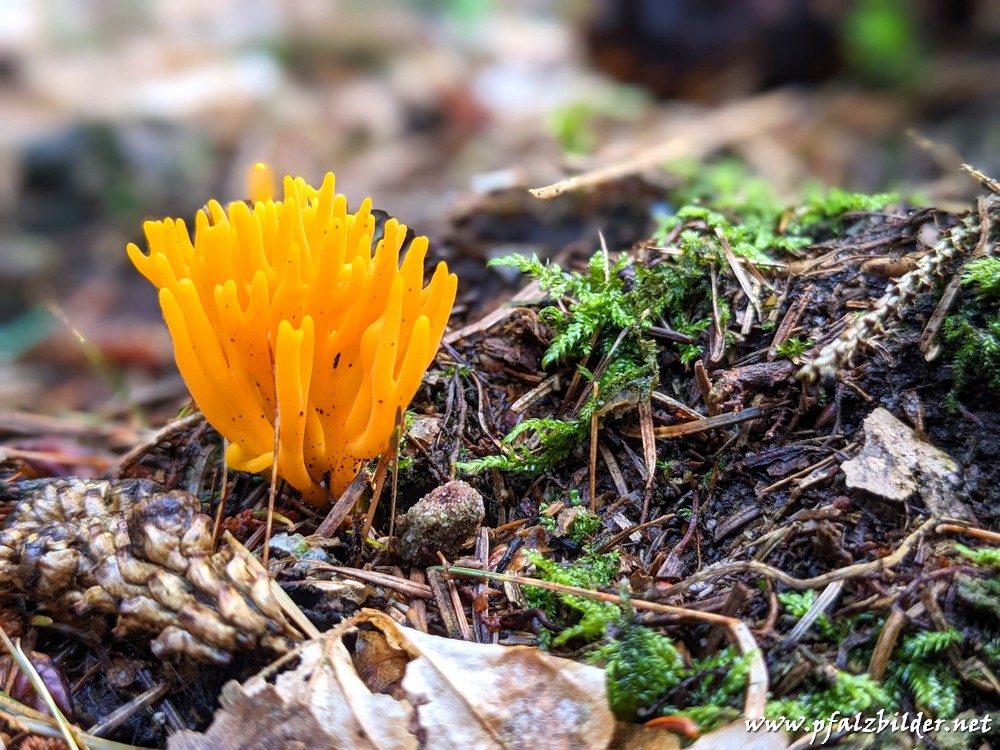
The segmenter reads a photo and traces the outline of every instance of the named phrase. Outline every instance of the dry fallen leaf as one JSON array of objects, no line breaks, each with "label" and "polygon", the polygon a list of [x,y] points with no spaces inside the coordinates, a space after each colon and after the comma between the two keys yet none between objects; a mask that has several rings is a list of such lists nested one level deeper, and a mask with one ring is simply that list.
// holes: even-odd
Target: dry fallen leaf
[{"label": "dry fallen leaf", "polygon": [[788,735],[784,732],[768,732],[763,730],[756,732],[752,732],[747,729],[744,719],[741,718],[703,736],[690,746],[688,750],[727,750],[736,746],[742,750],[784,750],[790,745]]},{"label": "dry fallen leaf", "polygon": [[[603,670],[527,648],[477,644],[430,635],[403,627],[379,611],[366,610],[322,637],[314,639],[242,685],[232,682],[223,689],[222,705],[207,733],[183,732],[170,738],[168,750],[268,749],[291,747],[380,748],[608,748],[616,724],[607,702]],[[396,697],[373,692],[358,673],[348,646],[357,643],[357,634],[374,629],[383,635],[389,653],[396,649],[409,657]],[[292,669],[273,676],[288,664]]]},{"label": "dry fallen leaf", "polygon": [[410,659],[405,651],[395,648],[380,631],[364,629],[358,631],[352,655],[354,665],[366,686],[374,692],[388,694],[398,698],[406,697],[398,691]]}]

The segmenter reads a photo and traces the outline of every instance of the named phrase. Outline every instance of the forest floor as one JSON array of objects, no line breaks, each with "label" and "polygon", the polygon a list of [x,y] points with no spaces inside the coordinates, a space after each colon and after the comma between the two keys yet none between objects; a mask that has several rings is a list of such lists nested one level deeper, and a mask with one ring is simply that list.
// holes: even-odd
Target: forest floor
[{"label": "forest floor", "polygon": [[[316,512],[279,484],[270,573],[321,631],[366,608],[382,609],[427,632],[475,642],[530,645],[605,668],[611,706],[620,720],[658,723],[689,737],[753,715],[815,719],[890,711],[945,720],[996,715],[1000,645],[996,605],[1000,428],[995,250],[1000,224],[997,184],[983,177],[984,195],[964,213],[909,207],[897,198],[826,191],[787,209],[748,175],[732,180],[733,164],[722,164],[677,187],[656,214],[653,188],[631,177],[556,198],[568,223],[575,211],[608,217],[597,252],[577,242],[549,261],[514,254],[498,261],[531,277],[527,287],[485,315],[460,307],[406,417],[402,439],[375,471],[374,487],[358,482],[327,511]],[[21,412],[3,414],[5,495],[40,510],[46,486],[79,532],[52,532],[9,502],[5,580],[22,594],[9,602],[4,626],[49,659],[48,683],[71,686],[74,715],[98,724],[113,710],[130,707],[113,736],[141,745],[162,743],[165,728],[205,727],[224,679],[249,676],[262,665],[253,655],[223,653],[224,669],[170,668],[151,656],[143,639],[107,640],[101,634],[114,620],[53,604],[52,588],[74,591],[81,572],[50,552],[70,546],[92,556],[124,511],[126,540],[112,543],[150,564],[143,528],[169,528],[174,507],[129,515],[103,488],[100,514],[87,505],[92,480],[49,480],[88,465],[122,480],[154,480],[120,491],[139,500],[176,487],[194,493],[208,525],[224,498],[223,528],[258,558],[264,550],[268,478],[223,471],[220,438],[195,412],[150,438],[124,412],[118,420],[40,417]],[[494,198],[469,207],[453,229],[530,220],[512,202]],[[464,496],[443,500],[445,521],[415,503],[427,493],[458,478],[482,496],[484,516]],[[135,700],[155,687],[171,706],[159,724]],[[122,610],[131,633],[161,633],[156,615]],[[622,245],[651,210],[657,226]],[[198,595],[206,618],[223,605]],[[208,626],[195,621],[180,626],[195,637]],[[910,735],[903,727],[890,740],[904,747]],[[933,740],[945,746],[948,732],[939,725]],[[173,649],[198,658],[195,646]],[[420,538],[403,543],[407,527]]]}]

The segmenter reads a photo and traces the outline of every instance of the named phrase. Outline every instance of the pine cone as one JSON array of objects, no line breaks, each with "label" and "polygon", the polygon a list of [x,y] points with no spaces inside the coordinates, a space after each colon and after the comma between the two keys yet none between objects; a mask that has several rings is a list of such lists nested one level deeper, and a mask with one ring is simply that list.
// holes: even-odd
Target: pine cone
[{"label": "pine cone", "polygon": [[10,593],[22,594],[56,619],[68,613],[78,616],[94,613],[118,615],[115,636],[153,635],[152,652],[160,658],[183,654],[200,661],[227,663],[235,650],[283,653],[299,635],[289,624],[271,590],[270,576],[244,548],[227,535],[217,553],[212,550],[211,519],[202,513],[198,498],[182,490],[165,491],[149,480],[102,481],[58,479],[17,482],[0,488],[0,498],[19,501],[0,534],[0,597]]}]

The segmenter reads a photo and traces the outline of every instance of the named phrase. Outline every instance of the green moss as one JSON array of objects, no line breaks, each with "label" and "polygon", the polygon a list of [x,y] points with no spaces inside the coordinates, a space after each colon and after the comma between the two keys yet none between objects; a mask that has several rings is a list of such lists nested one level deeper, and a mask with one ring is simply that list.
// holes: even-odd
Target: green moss
[{"label": "green moss", "polygon": [[[833,644],[837,644],[857,629],[871,623],[873,619],[870,615],[863,613],[855,617],[842,619],[833,622],[827,614],[822,614],[815,620],[810,632],[822,641]],[[796,619],[804,617],[811,607],[816,598],[816,590],[808,590],[801,592],[790,591],[779,593],[777,597],[788,613]]]},{"label": "green moss", "polygon": [[802,355],[808,349],[813,346],[815,342],[810,339],[805,341],[792,337],[774,347],[776,356],[780,358],[791,360]]},{"label": "green moss", "polygon": [[846,214],[855,213],[877,212],[883,210],[886,206],[899,200],[899,196],[894,193],[879,193],[871,195],[847,191],[834,187],[825,187],[814,183],[805,189],[802,204],[793,210],[789,225],[792,231],[806,232],[817,228],[831,221],[837,224]]},{"label": "green moss", "polygon": [[569,537],[579,543],[582,543],[594,537],[604,527],[600,516],[586,509],[574,518],[569,530]]},{"label": "green moss", "polygon": [[958,630],[950,629],[945,631],[920,631],[907,635],[893,653],[885,683],[887,689],[898,694],[909,693],[919,708],[935,718],[950,719],[957,712],[961,683],[952,666],[942,652],[950,646],[959,644],[965,639]]},{"label": "green moss", "polygon": [[552,110],[548,119],[548,127],[564,152],[572,154],[583,154],[592,151],[595,141],[592,129],[593,120],[599,114],[589,103],[577,101]]},{"label": "green moss", "polygon": [[962,556],[969,559],[973,565],[996,569],[1000,572],[1000,548],[991,548],[987,547],[974,549],[962,544],[956,543],[955,548]]},{"label": "green moss", "polygon": [[[614,263],[600,250],[590,259],[587,272],[564,272],[558,265],[516,255],[492,261],[491,265],[512,265],[530,276],[566,308],[551,304],[540,311],[540,316],[556,333],[541,363],[543,367],[574,364],[592,381],[596,375],[583,366],[595,353],[613,353],[596,376],[599,397],[589,396],[576,419],[565,421],[554,419],[529,419],[521,423],[503,440],[503,454],[461,464],[459,468],[471,472],[490,467],[534,477],[554,467],[585,439],[592,416],[611,408],[614,404],[648,399],[659,380],[658,344],[646,335],[669,307],[677,315],[671,318],[674,329],[693,335],[709,326],[707,317],[692,321],[680,308],[687,303],[684,290],[692,288],[688,281],[705,273],[693,263],[657,265],[657,270],[633,267],[627,254]],[[700,352],[698,345],[689,345],[678,353],[681,359],[690,359]],[[708,312],[710,297],[702,289],[702,316]]]},{"label": "green moss", "polygon": [[[950,646],[962,643],[964,639],[958,630],[937,631],[919,630],[903,637],[891,656],[884,680],[878,684],[865,675],[855,675],[845,670],[814,669],[806,679],[804,688],[793,698],[783,698],[769,703],[767,712],[770,717],[785,716],[792,720],[803,717],[810,722],[818,717],[828,716],[835,709],[846,717],[858,712],[894,707],[913,702],[930,716],[937,718],[949,718],[955,715],[959,704],[960,682],[945,652]],[[864,614],[834,622],[824,614],[816,620],[813,630],[823,642],[836,649],[851,633],[860,631],[867,626],[873,632],[878,632],[884,623],[871,621],[871,615]],[[813,591],[780,593],[777,598],[793,617],[803,617],[816,599]],[[861,653],[862,658],[848,659],[848,663],[859,669],[870,660],[873,641]]]},{"label": "green moss", "polygon": [[606,675],[609,701],[618,719],[635,722],[640,710],[653,706],[669,690],[679,685],[687,672],[682,655],[668,638],[646,627],[627,623],[622,623],[613,637],[608,638],[600,647],[588,654],[588,660],[603,666]]},{"label": "green moss", "polygon": [[[494,468],[533,478],[553,468],[586,438],[592,417],[604,418],[620,404],[630,405],[646,400],[659,383],[663,369],[678,363],[685,368],[702,354],[716,309],[727,347],[733,339],[727,328],[732,313],[722,296],[713,304],[712,274],[732,275],[730,262],[719,233],[735,256],[761,266],[774,265],[776,257],[794,253],[831,227],[845,212],[881,208],[892,196],[865,196],[837,190],[814,190],[799,209],[787,209],[765,182],[748,174],[744,166],[731,160],[715,165],[674,164],[673,170],[691,174],[688,183],[670,196],[683,206],[672,215],[662,217],[653,241],[670,242],[674,253],[657,255],[653,250],[643,262],[634,262],[632,255],[624,252],[617,259],[603,249],[594,252],[585,270],[571,272],[535,256],[512,255],[490,261],[490,265],[512,266],[534,279],[553,301],[538,313],[555,334],[541,361],[541,367],[574,367],[598,385],[596,399],[591,391],[574,420],[527,419],[503,440],[502,454],[460,464],[461,470],[472,471]],[[811,344],[792,338],[778,348],[779,355],[791,358],[799,355]],[[686,342],[665,344],[650,329],[665,326],[690,339]]]},{"label": "green moss", "polygon": [[969,294],[964,294],[955,314],[946,318],[943,327],[943,338],[952,352],[954,395],[959,396],[985,387],[994,391],[1000,390],[1000,258],[986,257],[970,261],[964,269],[961,284]]},{"label": "green moss", "polygon": [[628,121],[637,119],[648,106],[648,94],[637,87],[616,85],[597,88],[587,98],[569,102],[553,107],[547,119],[548,129],[566,154],[584,154],[592,151],[596,143],[594,132],[595,123],[600,119],[605,120]]},{"label": "green moss", "polygon": [[792,721],[805,718],[809,723],[818,717],[827,717],[836,712],[843,716],[849,716],[861,712],[871,712],[894,705],[890,693],[881,685],[866,674],[854,675],[848,672],[831,668],[821,676],[816,672],[807,680],[805,689],[794,698],[785,698],[769,701],[765,713],[770,719],[785,717]]},{"label": "green moss", "polygon": [[725,158],[709,165],[694,159],[676,159],[667,165],[667,170],[684,178],[684,184],[672,192],[671,197],[676,205],[707,204],[727,214],[758,216],[762,218],[778,219],[786,207],[769,182],[752,173],[744,162],[733,158]]},{"label": "green moss", "polygon": [[[566,505],[571,508],[579,508],[566,531],[565,536],[581,544],[595,536],[602,529],[603,524],[600,516],[582,507],[585,502],[577,489],[570,489],[568,495],[568,501]],[[540,504],[539,513],[539,524],[551,533],[556,532],[556,518],[548,516],[544,513],[552,503],[546,501]]]},{"label": "green moss", "polygon": [[588,661],[602,665],[606,673],[609,703],[620,720],[633,721],[659,715],[683,715],[695,721],[703,733],[739,715],[751,662],[749,656],[739,656],[732,647],[725,648],[706,658],[688,663],[670,639],[654,630],[637,623],[630,611],[624,611],[617,622],[609,624],[605,640],[587,656]]},{"label": "green moss", "polygon": [[590,355],[593,336],[604,330],[649,326],[648,313],[637,307],[620,274],[629,263],[629,259],[625,254],[614,264],[603,251],[599,251],[589,260],[589,270],[585,273],[563,271],[557,264],[543,263],[535,256],[528,258],[518,255],[512,255],[492,260],[489,265],[513,266],[538,281],[539,285],[555,298],[567,298],[569,310],[566,314],[557,306],[546,307],[540,313],[541,318],[557,332],[541,364],[546,367],[560,360],[583,358]]},{"label": "green moss", "polygon": [[474,473],[494,468],[513,473],[534,477],[547,471],[566,458],[585,434],[585,423],[579,420],[567,421],[545,418],[524,420],[508,433],[502,441],[502,454],[456,463],[458,470]]},{"label": "green moss", "polygon": [[692,219],[703,219],[712,230],[717,228],[723,232],[736,255],[765,263],[773,252],[792,253],[814,242],[815,238],[839,222],[848,213],[878,211],[899,198],[896,194],[886,193],[870,195],[812,184],[804,188],[801,202],[795,206],[789,206],[779,198],[769,183],[751,173],[743,162],[730,159],[707,165],[690,161],[673,163],[667,168],[686,177],[688,182],[672,195],[680,209],[673,215],[664,217],[656,236],[662,239],[679,224]]},{"label": "green moss", "polygon": [[[541,608],[554,623],[568,626],[552,639],[551,645],[561,645],[578,636],[590,642],[602,636],[608,623],[616,620],[620,610],[615,604],[570,594],[563,594],[541,589],[526,588],[525,594],[529,606]],[[561,564],[548,559],[536,551],[528,550],[525,555],[536,566],[538,579],[556,583],[594,590],[611,585],[619,567],[617,552],[603,555],[586,554],[571,564]]]}]

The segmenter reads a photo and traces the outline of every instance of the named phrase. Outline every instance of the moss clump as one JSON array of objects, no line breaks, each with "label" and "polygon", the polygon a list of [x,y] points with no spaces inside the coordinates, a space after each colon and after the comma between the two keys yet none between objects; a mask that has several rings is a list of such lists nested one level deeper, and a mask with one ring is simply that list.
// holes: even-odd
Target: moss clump
[{"label": "moss clump", "polygon": [[921,631],[908,635],[894,652],[890,671],[885,681],[886,689],[899,693],[906,692],[912,695],[918,707],[935,718],[950,719],[956,714],[959,701],[960,679],[942,652],[951,645],[957,645],[964,640],[962,633],[953,629],[942,631]]},{"label": "moss clump", "polygon": [[[725,300],[717,295],[713,303],[712,273],[732,274],[725,243],[734,255],[761,267],[776,265],[773,255],[795,253],[849,212],[877,210],[895,198],[889,195],[868,196],[836,190],[811,190],[801,206],[789,210],[764,181],[749,175],[744,165],[731,161],[690,170],[690,180],[669,197],[680,209],[662,217],[652,241],[669,244],[672,252],[660,253],[653,249],[616,256],[604,249],[596,251],[583,271],[569,271],[533,256],[510,255],[490,261],[490,265],[512,266],[534,279],[553,301],[538,313],[555,334],[540,367],[571,366],[597,385],[597,397],[590,393],[577,414],[566,420],[548,418],[524,420],[504,440],[501,454],[459,464],[465,472],[494,468],[534,478],[556,466],[585,438],[592,416],[603,417],[618,405],[646,401],[672,366],[685,368],[701,355],[710,338],[708,330],[717,318],[716,349],[724,349],[733,338],[726,329],[732,314]],[[780,346],[779,355],[794,359],[811,344],[792,339]],[[691,165],[675,163],[670,170],[684,175]]]},{"label": "moss clump", "polygon": [[677,686],[685,675],[685,662],[679,651],[668,638],[646,627],[629,623],[621,622],[602,645],[587,656],[589,661],[603,665],[606,674],[609,700],[613,710],[618,718],[628,721],[635,721],[641,709],[646,709],[656,704],[667,691]]},{"label": "moss clump", "polygon": [[593,538],[601,529],[603,525],[601,517],[584,506],[585,502],[576,488],[568,491],[568,503],[555,518],[546,513],[552,502],[544,501],[539,508],[539,524],[552,534],[569,538],[576,542],[581,544]]},{"label": "moss clump", "polygon": [[880,708],[886,708],[893,704],[891,695],[883,686],[866,674],[856,675],[840,670],[832,669],[821,677],[815,671],[813,677],[807,681],[805,688],[795,699],[787,698],[769,701],[766,710],[766,715],[773,719],[785,717],[791,721],[802,719],[810,722],[817,717],[827,717],[836,712],[843,716],[851,716],[860,712],[872,712]]},{"label": "moss clump", "polygon": [[[526,598],[529,606],[541,608],[552,622],[561,624],[566,623],[567,627],[553,638],[542,636],[541,645],[561,645],[578,636],[589,642],[601,637],[607,624],[617,619],[620,609],[614,604],[576,595],[559,593],[540,589],[526,589]],[[560,564],[534,551],[526,551],[527,558],[536,566],[538,579],[555,583],[594,590],[611,585],[618,570],[618,552],[603,555],[585,554],[572,564]]]},{"label": "moss clump", "polygon": [[792,337],[774,347],[776,357],[791,360],[801,356],[805,351],[813,346],[815,342],[811,338],[804,341],[795,337]]},{"label": "moss clump", "polygon": [[964,297],[956,313],[946,319],[943,328],[943,338],[952,347],[954,397],[985,387],[1000,393],[1000,258],[985,257],[970,261],[964,269],[961,281],[963,287],[973,293]]},{"label": "moss clump", "polygon": [[679,715],[692,719],[703,733],[721,722],[738,717],[751,659],[738,655],[732,647],[725,648],[703,659],[687,661],[670,638],[636,622],[631,612],[625,611],[614,623],[609,623],[604,642],[587,656],[588,660],[602,665],[606,672],[609,701],[617,717],[626,721],[644,720],[659,715]]},{"label": "moss clump", "polygon": [[502,439],[502,453],[456,464],[457,469],[473,473],[493,468],[530,477],[535,477],[549,470],[566,458],[584,435],[585,423],[579,420],[566,421],[549,418],[525,419],[513,429]]},{"label": "moss clump", "polygon": [[799,205],[791,206],[779,198],[770,183],[750,172],[744,163],[734,159],[726,159],[708,166],[692,160],[675,161],[669,168],[686,178],[686,184],[677,190],[672,197],[679,208],[675,214],[664,216],[656,236],[662,239],[684,219],[702,218],[711,229],[718,228],[723,232],[737,256],[764,260],[775,251],[793,253],[809,245],[853,213],[879,211],[899,199],[894,193],[865,194],[824,187],[816,183],[805,186]]}]

